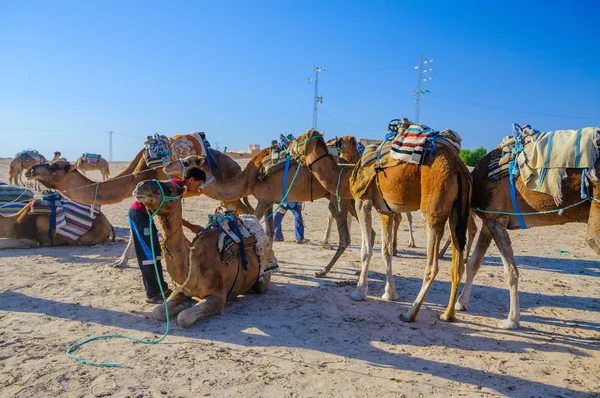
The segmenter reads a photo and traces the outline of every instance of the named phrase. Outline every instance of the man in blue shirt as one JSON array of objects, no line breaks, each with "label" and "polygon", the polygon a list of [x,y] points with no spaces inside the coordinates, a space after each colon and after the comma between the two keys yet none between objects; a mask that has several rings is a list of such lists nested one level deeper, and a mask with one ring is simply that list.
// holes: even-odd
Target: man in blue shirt
[{"label": "man in blue shirt", "polygon": [[296,243],[303,244],[310,240],[304,238],[304,226],[302,216],[302,202],[286,202],[288,203],[283,203],[274,215],[274,241],[279,242],[284,240],[281,225],[283,218],[289,209],[293,213],[295,221],[295,235]]}]

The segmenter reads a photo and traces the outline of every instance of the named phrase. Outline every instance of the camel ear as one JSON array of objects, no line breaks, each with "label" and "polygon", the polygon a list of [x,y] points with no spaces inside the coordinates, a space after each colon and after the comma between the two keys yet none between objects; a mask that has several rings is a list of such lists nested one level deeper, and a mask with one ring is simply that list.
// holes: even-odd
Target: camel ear
[{"label": "camel ear", "polygon": [[324,137],[324,131],[322,132],[318,133],[320,132],[316,132],[322,137]]}]

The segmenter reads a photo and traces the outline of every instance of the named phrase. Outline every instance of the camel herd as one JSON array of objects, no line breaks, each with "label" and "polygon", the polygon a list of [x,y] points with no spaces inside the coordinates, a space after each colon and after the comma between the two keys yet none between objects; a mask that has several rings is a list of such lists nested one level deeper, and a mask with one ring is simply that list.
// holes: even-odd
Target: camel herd
[{"label": "camel herd", "polygon": [[[273,237],[272,213],[275,205],[285,199],[291,202],[304,202],[327,198],[331,217],[337,225],[339,243],[332,258],[316,276],[325,277],[350,244],[349,228],[352,216],[359,221],[362,238],[360,259],[362,266],[357,286],[350,296],[354,300],[366,300],[368,291],[368,273],[375,236],[372,226],[372,211],[378,211],[382,227],[382,254],[387,276],[383,300],[397,300],[391,260],[396,253],[396,232],[403,213],[407,214],[410,226],[410,212],[420,210],[423,214],[427,231],[427,255],[422,286],[410,309],[399,317],[408,322],[415,321],[421,306],[437,274],[444,230],[448,225],[452,255],[450,296],[446,309],[439,319],[453,322],[456,310],[466,311],[474,278],[493,238],[500,252],[510,295],[510,309],[507,318],[498,324],[500,328],[513,329],[519,327],[520,311],[518,292],[518,272],[508,230],[519,228],[508,176],[494,180],[487,177],[490,160],[499,150],[490,151],[470,173],[458,155],[458,151],[448,146],[439,146],[419,164],[401,162],[386,167],[362,165],[354,137],[348,136],[327,143],[320,132],[310,129],[290,143],[287,150],[293,161],[285,173],[281,168],[266,176],[260,174],[262,162],[270,153],[268,148],[254,155],[243,170],[227,155],[211,148],[209,157],[193,154],[182,159],[173,159],[162,168],[149,168],[143,158],[143,148],[119,174],[102,182],[92,181],[82,174],[79,167],[63,160],[15,166],[13,176],[26,166],[26,176],[48,188],[60,191],[64,196],[85,204],[106,205],[119,203],[133,194],[151,210],[157,209],[158,192],[181,197],[180,187],[165,181],[168,176],[180,176],[187,168],[196,167],[205,172],[207,179],[197,194],[203,194],[242,214],[253,214],[259,219],[265,219],[267,235]],[[259,283],[251,277],[233,280],[232,269],[215,272],[220,263],[216,247],[218,233],[206,234],[191,248],[186,245],[181,226],[181,202],[176,200],[164,204],[156,215],[169,240],[167,244],[171,256],[167,256],[167,270],[177,285],[191,280],[181,292],[173,293],[168,300],[169,313],[178,313],[178,324],[187,327],[196,321],[223,311],[225,301],[250,289],[262,292],[268,288],[268,278]],[[592,200],[581,202],[582,169],[567,169],[567,176],[561,187],[564,211],[560,211],[552,196],[527,189],[518,176],[514,185],[516,202],[521,212],[534,214],[526,216],[528,227],[564,224],[570,222],[587,222],[586,242],[600,256],[600,180],[588,178]],[[469,250],[476,232],[474,215],[483,222],[471,256]],[[257,259],[251,254],[247,274],[256,275]],[[129,244],[116,266],[122,266],[132,253]],[[153,313],[157,319],[165,319],[164,306],[158,306]],[[187,301],[191,296],[204,299],[201,304],[191,307]],[[466,281],[460,296],[457,290],[466,269]],[[251,195],[259,201],[253,209],[247,199]],[[600,160],[594,164],[595,176],[600,175]],[[403,120],[401,128],[407,128],[411,123]],[[337,156],[331,150],[332,145],[339,149]],[[233,285],[229,295],[223,287]],[[414,245],[411,226],[410,246]],[[323,242],[328,243],[328,231]]]}]

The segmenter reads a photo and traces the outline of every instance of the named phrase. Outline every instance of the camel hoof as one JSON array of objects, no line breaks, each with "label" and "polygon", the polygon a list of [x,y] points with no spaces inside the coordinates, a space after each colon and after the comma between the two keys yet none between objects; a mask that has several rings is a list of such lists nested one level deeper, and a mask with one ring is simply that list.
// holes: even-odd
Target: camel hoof
[{"label": "camel hoof", "polygon": [[195,320],[192,319],[192,320],[187,319],[184,313],[180,313],[177,318],[177,322],[180,327],[184,328],[188,328],[193,324]]},{"label": "camel hoof", "polygon": [[325,270],[321,271],[315,273],[315,277],[320,278],[322,278],[326,277],[328,272]]},{"label": "camel hoof", "polygon": [[411,323],[415,321],[414,317],[410,316],[409,316],[406,314],[401,314],[400,316],[399,314],[399,319],[405,322],[407,322]]},{"label": "camel hoof", "polygon": [[455,304],[455,310],[460,311],[467,311],[467,305],[465,304],[461,304],[461,303],[457,301]]},{"label": "camel hoof", "polygon": [[408,248],[412,248],[416,247],[415,242],[413,241],[409,241],[408,245],[407,246]]},{"label": "camel hoof", "polygon": [[350,298],[355,301],[362,301],[366,300],[367,296],[366,292],[362,293],[358,290],[356,290],[350,294]]},{"label": "camel hoof", "polygon": [[510,321],[507,319],[497,323],[497,326],[502,329],[511,330],[517,329],[521,326],[520,325],[518,321],[516,322]]},{"label": "camel hoof", "polygon": [[166,315],[165,308],[163,304],[159,304],[161,305],[158,305],[153,309],[152,314],[155,319],[159,321],[166,321]]},{"label": "camel hoof", "polygon": [[445,252],[439,252],[438,255],[438,259],[442,259],[444,256]]},{"label": "camel hoof", "polygon": [[392,254],[394,257],[398,257],[399,255],[399,251],[395,249],[394,249]]},{"label": "camel hoof", "polygon": [[454,314],[450,315],[449,315],[445,313],[440,315],[439,319],[446,322],[454,322],[455,320],[456,319]]},{"label": "camel hoof", "polygon": [[120,269],[121,268],[125,268],[125,263],[118,261],[110,264],[111,267],[114,268]]},{"label": "camel hoof", "polygon": [[321,246],[325,249],[332,250],[334,249],[333,245],[332,245],[328,243],[323,242]]},{"label": "camel hoof", "polygon": [[382,299],[389,301],[397,301],[398,299],[397,293],[395,292],[391,293],[387,293],[387,292],[382,295]]}]

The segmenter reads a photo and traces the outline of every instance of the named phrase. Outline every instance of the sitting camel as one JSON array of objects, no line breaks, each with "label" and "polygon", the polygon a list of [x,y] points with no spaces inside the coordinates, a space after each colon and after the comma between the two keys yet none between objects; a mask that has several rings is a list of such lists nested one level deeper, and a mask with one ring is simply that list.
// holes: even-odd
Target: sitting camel
[{"label": "sitting camel", "polygon": [[[328,140],[326,144],[331,153],[338,157],[342,163],[355,165],[360,159],[360,155],[356,138],[352,136],[343,136],[341,137]],[[333,249],[333,246],[329,243],[329,239],[334,218],[332,214],[328,212],[328,219],[324,237],[322,243],[322,247],[328,249]],[[402,214],[396,214],[394,220],[393,243],[393,256],[398,255],[397,244],[397,234],[402,218]],[[412,213],[406,213],[409,231],[409,240],[407,247],[411,248],[415,247],[415,242],[413,234]],[[347,220],[349,233],[353,221],[350,213]]]},{"label": "sitting camel", "polygon": [[[508,230],[521,228],[515,213],[515,209],[511,200],[509,175],[492,181],[488,176],[490,161],[502,151],[496,148],[479,161],[472,172],[473,182],[473,212],[484,222],[473,252],[467,263],[467,274],[463,289],[456,304],[456,310],[466,310],[474,278],[493,239],[499,251],[504,267],[504,273],[508,283],[510,292],[510,307],[507,319],[498,323],[499,328],[514,329],[519,327],[520,311],[518,292],[518,280],[519,276]],[[516,196],[519,212],[524,213],[551,212],[549,213],[523,216],[528,228],[541,226],[560,225],[571,222],[587,222],[586,242],[600,256],[600,179],[600,158],[593,164],[596,179],[591,172],[587,179],[590,186],[590,200],[581,199],[583,169],[566,169],[566,177],[561,183],[562,205],[557,205],[553,197],[547,194],[528,189],[519,175],[515,180]],[[560,208],[566,209],[559,213]]]},{"label": "sitting camel", "polygon": [[[270,274],[265,275],[262,279],[258,278],[260,270],[259,258],[254,250],[246,247],[245,256],[248,267],[242,267],[242,261],[238,255],[228,264],[224,262],[218,249],[220,230],[216,228],[203,231],[194,240],[191,247],[187,246],[182,227],[182,211],[181,198],[185,190],[172,182],[160,182],[152,179],[138,184],[134,192],[136,199],[146,205],[149,210],[156,214],[167,239],[163,241],[164,249],[169,255],[165,256],[167,271],[178,287],[168,298],[167,303],[170,316],[177,315],[177,322],[182,327],[189,327],[195,322],[223,312],[226,301],[252,290],[257,293],[264,293],[269,286]],[[162,303],[153,309],[153,316],[158,320],[166,320],[165,308]],[[200,299],[199,303],[190,307],[191,298]],[[160,206],[165,197],[177,199],[166,201]]]},{"label": "sitting camel", "polygon": [[90,162],[86,156],[82,156],[78,158],[75,162],[75,167],[85,176],[87,171],[91,171],[98,170],[102,174],[103,182],[110,178],[110,172],[109,165],[108,161],[103,158],[99,155],[97,155],[98,157],[95,163]]},{"label": "sitting camel", "polygon": [[42,155],[40,153],[38,158],[29,155],[25,156],[19,156],[19,154],[10,162],[9,169],[9,184],[19,186],[19,182],[21,186],[26,186],[22,179],[22,173],[27,170],[34,165],[47,162],[47,159]]},{"label": "sitting camel", "polygon": [[50,227],[50,220],[48,215],[37,215],[29,214],[31,208],[31,204],[26,206],[17,213],[11,216],[4,216],[0,215],[0,239],[0,248],[4,249],[13,248],[27,248],[39,246],[63,246],[67,245],[82,246],[89,246],[106,243],[112,231],[114,243],[115,237],[114,229],[106,217],[103,213],[99,213],[93,222],[90,230],[76,240],[68,238],[53,231],[51,240],[48,234]]},{"label": "sitting camel", "polygon": [[[421,210],[426,220],[428,240],[427,249],[427,264],[421,289],[411,308],[399,318],[407,321],[414,321],[429,289],[438,272],[438,252],[446,221],[450,223],[452,245],[451,292],[448,307],[440,319],[451,322],[455,317],[455,302],[459,284],[464,270],[464,254],[471,198],[472,180],[467,168],[459,158],[457,149],[446,146],[439,147],[425,157],[421,164],[398,162],[378,171],[374,179],[367,180],[368,184],[358,186],[361,182],[356,176],[363,169],[359,163],[354,170],[340,167],[334,157],[329,154],[321,133],[311,129],[289,145],[291,154],[306,163],[319,182],[331,192],[345,198],[354,197],[362,234],[361,262],[362,268],[357,288],[350,296],[355,300],[365,300],[367,296],[368,269],[373,247],[370,231],[372,224],[371,212],[373,207],[379,212],[382,225],[382,254],[386,269],[387,277],[383,299],[398,300],[392,268],[392,254],[391,245],[394,214]],[[410,127],[412,123],[404,119],[395,128],[402,131]]]}]

